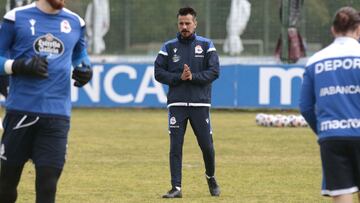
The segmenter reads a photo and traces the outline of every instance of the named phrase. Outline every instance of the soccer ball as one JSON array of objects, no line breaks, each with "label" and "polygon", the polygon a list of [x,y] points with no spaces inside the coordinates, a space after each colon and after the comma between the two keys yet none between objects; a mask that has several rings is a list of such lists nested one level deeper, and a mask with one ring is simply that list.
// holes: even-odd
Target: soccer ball
[{"label": "soccer ball", "polygon": [[256,124],[260,126],[271,127],[307,127],[308,125],[304,118],[300,115],[291,115],[293,114],[288,115],[276,114],[275,115],[269,114],[259,113],[258,115],[257,113],[255,120]]},{"label": "soccer ball", "polygon": [[301,122],[300,126],[303,127],[307,127],[308,125],[306,121],[303,117],[303,116],[300,115],[299,118]]},{"label": "soccer ball", "polygon": [[284,127],[283,117],[285,116],[278,114],[277,114],[273,116],[273,126],[276,127]]},{"label": "soccer ball", "polygon": [[296,120],[296,116],[294,115],[290,115],[286,116],[288,117],[288,122],[289,122],[288,126],[291,127],[295,127],[294,123],[295,124],[296,123],[295,118]]},{"label": "soccer ball", "polygon": [[294,117],[291,122],[290,125],[293,127],[300,127],[302,123],[302,120],[300,116],[294,116]]},{"label": "soccer ball", "polygon": [[260,126],[264,126],[265,124],[266,114],[260,113],[258,115],[257,113],[255,120],[256,120],[256,124]]},{"label": "soccer ball", "polygon": [[265,118],[264,126],[269,127],[273,126],[274,124],[274,116],[270,114],[267,114]]},{"label": "soccer ball", "polygon": [[281,123],[282,122],[284,127],[289,127],[290,125],[290,120],[288,116],[284,115],[284,117],[283,115],[281,119],[282,119]]}]

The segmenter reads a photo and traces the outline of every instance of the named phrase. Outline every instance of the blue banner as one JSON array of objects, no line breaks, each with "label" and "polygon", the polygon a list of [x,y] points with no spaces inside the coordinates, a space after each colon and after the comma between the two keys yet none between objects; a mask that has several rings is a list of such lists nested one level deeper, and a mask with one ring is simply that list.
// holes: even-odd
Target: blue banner
[{"label": "blue banner", "polygon": [[[223,108],[273,108],[292,109],[297,108],[304,66],[300,65],[246,65],[236,64],[234,65],[225,65],[221,66],[221,71],[220,78],[213,83],[212,103],[212,107]],[[152,64],[120,64],[115,63],[111,64],[93,64],[94,74],[92,81],[87,85],[80,89],[72,87],[72,101],[74,106],[83,107],[152,107],[159,108],[166,107],[166,98],[167,86],[157,82],[154,77],[154,68]]]}]

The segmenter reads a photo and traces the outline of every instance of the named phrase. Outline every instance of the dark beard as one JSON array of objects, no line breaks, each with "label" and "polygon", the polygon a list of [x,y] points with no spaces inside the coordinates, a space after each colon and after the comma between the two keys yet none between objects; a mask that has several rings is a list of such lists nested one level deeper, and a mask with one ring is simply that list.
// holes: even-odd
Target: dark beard
[{"label": "dark beard", "polygon": [[63,8],[64,6],[64,2],[56,0],[47,0],[47,1],[51,6],[53,9],[59,10]]}]

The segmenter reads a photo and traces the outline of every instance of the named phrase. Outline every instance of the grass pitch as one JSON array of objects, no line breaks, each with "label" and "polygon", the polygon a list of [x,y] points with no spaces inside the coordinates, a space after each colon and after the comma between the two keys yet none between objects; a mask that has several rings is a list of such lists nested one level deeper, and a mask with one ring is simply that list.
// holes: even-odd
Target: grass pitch
[{"label": "grass pitch", "polygon": [[[210,197],[204,175],[204,168],[201,153],[191,128],[189,126],[185,137],[183,163],[183,199],[167,200],[161,199],[161,195],[170,189],[170,178],[168,157],[169,147],[169,140],[167,126],[167,109],[154,110],[144,109],[75,109],[72,116],[67,161],[58,186],[57,203],[98,203],[181,202],[209,202],[244,203],[267,202],[292,203],[331,202],[331,199],[320,196],[321,169],[320,164],[319,151],[315,136],[309,128],[269,128],[256,126],[255,121],[256,112],[247,112],[223,110],[212,110],[211,116],[216,154],[216,175],[222,191],[221,197]],[[19,189],[19,195],[18,202],[34,202],[34,170],[32,164],[28,163],[25,167]]]}]

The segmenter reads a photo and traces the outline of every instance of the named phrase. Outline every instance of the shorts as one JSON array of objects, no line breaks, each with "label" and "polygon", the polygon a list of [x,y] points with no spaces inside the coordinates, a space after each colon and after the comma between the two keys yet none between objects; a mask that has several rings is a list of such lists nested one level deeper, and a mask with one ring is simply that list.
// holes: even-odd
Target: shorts
[{"label": "shorts", "polygon": [[325,196],[335,196],[349,194],[359,191],[360,185],[360,139],[351,139],[347,140],[333,139],[331,140],[327,140],[320,142],[320,148],[322,164],[323,172],[323,176],[322,189],[321,194]]},{"label": "shorts", "polygon": [[8,164],[21,165],[31,159],[36,166],[47,166],[61,169],[64,167],[67,145],[68,133],[70,127],[70,123],[69,119],[53,117],[41,117],[30,115],[7,113],[3,121],[4,131],[1,141],[0,156],[2,163]]}]

